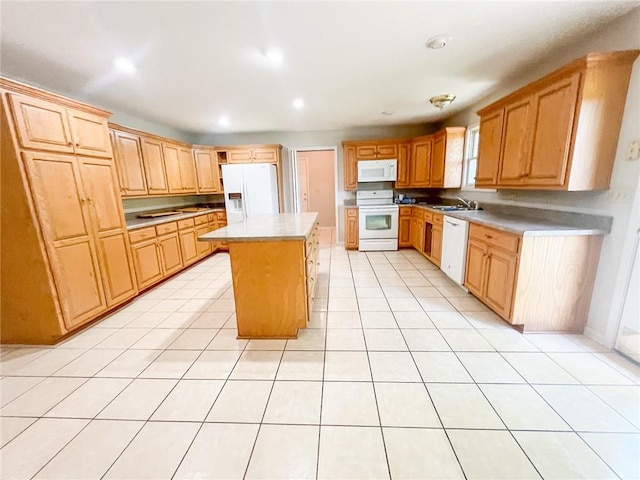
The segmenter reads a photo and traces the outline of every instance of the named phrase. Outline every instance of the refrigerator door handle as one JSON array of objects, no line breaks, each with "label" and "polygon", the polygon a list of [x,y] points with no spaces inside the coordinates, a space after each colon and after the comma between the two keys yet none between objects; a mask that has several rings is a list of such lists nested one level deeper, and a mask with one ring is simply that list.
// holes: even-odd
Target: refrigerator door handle
[{"label": "refrigerator door handle", "polygon": [[242,207],[243,211],[244,219],[248,218],[247,208],[248,198],[247,194],[246,181],[243,176],[242,183],[242,198],[243,196],[242,203]]}]

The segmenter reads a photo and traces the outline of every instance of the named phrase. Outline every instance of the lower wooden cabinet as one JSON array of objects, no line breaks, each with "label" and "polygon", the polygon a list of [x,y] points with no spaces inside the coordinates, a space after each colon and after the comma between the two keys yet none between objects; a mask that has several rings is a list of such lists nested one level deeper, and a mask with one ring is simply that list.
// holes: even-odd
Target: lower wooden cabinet
[{"label": "lower wooden cabinet", "polygon": [[158,282],[163,278],[163,274],[158,244],[154,234],[153,240],[143,241],[139,243],[132,243],[131,247],[134,265],[139,289],[141,290]]},{"label": "lower wooden cabinet", "polygon": [[158,243],[160,251],[161,264],[163,269],[164,276],[170,275],[182,269],[183,265],[180,246],[179,236],[177,232],[164,235],[158,237]]},{"label": "lower wooden cabinet", "polygon": [[345,210],[345,249],[357,250],[359,245],[358,212],[358,207],[346,207]]},{"label": "lower wooden cabinet", "polygon": [[198,252],[197,237],[195,227],[185,230],[179,230],[180,248],[182,256],[183,263],[185,266],[190,264],[198,260]]},{"label": "lower wooden cabinet", "polygon": [[411,229],[411,207],[400,207],[399,217],[399,221],[398,244],[399,248],[410,247],[412,246]]},{"label": "lower wooden cabinet", "polygon": [[439,267],[441,263],[442,245],[442,239],[443,233],[442,226],[434,224],[432,228],[431,237],[431,261]]}]

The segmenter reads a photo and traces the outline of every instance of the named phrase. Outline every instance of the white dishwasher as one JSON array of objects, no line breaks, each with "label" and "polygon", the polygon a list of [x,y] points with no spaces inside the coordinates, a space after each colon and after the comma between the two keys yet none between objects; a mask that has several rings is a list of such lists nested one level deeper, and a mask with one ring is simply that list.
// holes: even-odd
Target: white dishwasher
[{"label": "white dishwasher", "polygon": [[445,215],[443,219],[443,234],[441,264],[441,270],[454,281],[461,285],[464,283],[466,260],[468,229],[468,222]]}]

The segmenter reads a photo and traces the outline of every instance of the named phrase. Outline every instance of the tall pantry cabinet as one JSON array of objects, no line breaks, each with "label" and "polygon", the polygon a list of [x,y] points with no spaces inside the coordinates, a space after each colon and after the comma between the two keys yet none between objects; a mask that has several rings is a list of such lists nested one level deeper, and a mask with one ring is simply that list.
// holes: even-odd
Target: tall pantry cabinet
[{"label": "tall pantry cabinet", "polygon": [[84,104],[0,78],[2,154],[1,173],[1,277],[3,281],[0,308],[1,339],[3,343],[53,343],[61,337],[136,295],[137,289],[107,123],[109,113]]}]

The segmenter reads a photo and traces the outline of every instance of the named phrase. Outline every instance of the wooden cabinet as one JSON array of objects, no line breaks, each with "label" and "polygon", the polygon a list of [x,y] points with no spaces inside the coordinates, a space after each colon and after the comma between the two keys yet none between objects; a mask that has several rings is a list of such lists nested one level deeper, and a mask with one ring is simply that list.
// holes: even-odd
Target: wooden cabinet
[{"label": "wooden cabinet", "polygon": [[415,138],[412,145],[410,176],[410,185],[413,187],[429,187],[431,179],[431,163],[433,142],[433,138],[430,136]]},{"label": "wooden cabinet", "polygon": [[469,290],[501,316],[507,320],[511,318],[512,301],[514,296],[520,238],[516,235],[474,224],[470,224],[465,281],[465,285]]},{"label": "wooden cabinet", "polygon": [[359,242],[358,217],[358,207],[345,207],[345,249],[358,249]]},{"label": "wooden cabinet", "polygon": [[632,65],[640,50],[588,54],[480,110],[480,139],[476,185],[486,187],[578,191],[604,189],[609,188]]},{"label": "wooden cabinet", "polygon": [[356,145],[356,160],[367,160],[390,159],[397,159],[398,155],[398,145],[394,143],[387,143],[389,141],[379,142]]},{"label": "wooden cabinet", "polygon": [[147,189],[142,154],[142,148],[139,136],[122,131],[112,129],[111,132],[113,140],[113,150],[122,196],[142,196],[148,194]]},{"label": "wooden cabinet", "polygon": [[398,154],[397,177],[395,188],[407,188],[411,186],[411,143],[407,142],[398,145]]},{"label": "wooden cabinet", "polygon": [[[210,228],[208,220],[208,215],[202,215],[194,218],[195,226],[195,232],[196,238],[209,232],[216,228]],[[196,241],[197,255],[199,259],[204,258],[212,252],[212,242]]]},{"label": "wooden cabinet", "polygon": [[192,218],[178,222],[181,255],[184,266],[191,264],[198,259],[198,254],[197,239],[195,230],[194,219]]},{"label": "wooden cabinet", "polygon": [[462,174],[464,158],[464,147],[466,127],[446,127],[434,134],[433,139],[430,182],[430,187],[447,188],[460,188],[462,181]]},{"label": "wooden cabinet", "polygon": [[344,186],[345,191],[353,190],[357,190],[357,171],[356,148],[355,146],[343,146]]},{"label": "wooden cabinet", "polygon": [[178,148],[179,162],[179,169],[182,186],[182,190],[184,194],[197,192],[196,168],[191,147],[181,146]]},{"label": "wooden cabinet", "polygon": [[161,263],[164,276],[170,275],[182,269],[183,265],[181,253],[179,237],[177,232],[174,232],[158,236],[158,242],[160,253]]},{"label": "wooden cabinet", "polygon": [[497,185],[500,161],[500,157],[504,116],[504,109],[500,109],[481,116],[479,130],[479,150],[478,157],[483,161],[478,161],[477,165],[475,183],[475,187],[492,187]]},{"label": "wooden cabinet", "polygon": [[141,137],[141,142],[147,187],[149,194],[168,194],[169,190],[163,154],[162,142],[154,138],[146,137]]},{"label": "wooden cabinet", "polygon": [[412,207],[400,206],[399,209],[399,221],[398,244],[399,248],[408,247],[412,247],[411,227],[411,223]]},{"label": "wooden cabinet", "polygon": [[431,234],[431,261],[439,267],[441,263],[442,250],[442,246],[443,228],[441,224],[433,224]]},{"label": "wooden cabinet", "polygon": [[254,145],[253,146],[239,147],[227,147],[227,160],[229,164],[238,163],[279,163],[280,159],[281,146],[273,145],[260,146]]},{"label": "wooden cabinet", "polygon": [[167,183],[168,193],[176,194],[179,193],[183,193],[182,182],[180,174],[180,162],[178,146],[162,142],[162,156],[164,163]]},{"label": "wooden cabinet", "polygon": [[137,280],[139,289],[142,290],[158,282],[163,278],[163,274],[159,248],[154,232],[152,239],[135,243],[132,241],[131,246]]},{"label": "wooden cabinet", "polygon": [[112,157],[106,118],[94,114],[66,107],[54,102],[19,94],[9,93],[8,96],[11,102],[19,142],[22,148],[63,153],[71,153],[108,158]]},{"label": "wooden cabinet", "polygon": [[194,155],[198,188],[198,192],[203,193],[215,193],[219,192],[217,171],[218,171],[215,152],[213,149],[205,149],[199,148],[194,150]]}]

